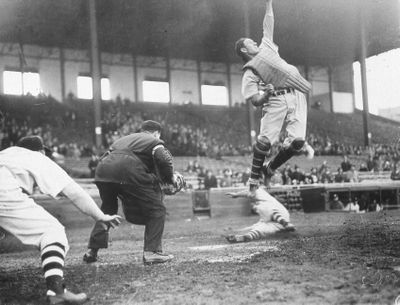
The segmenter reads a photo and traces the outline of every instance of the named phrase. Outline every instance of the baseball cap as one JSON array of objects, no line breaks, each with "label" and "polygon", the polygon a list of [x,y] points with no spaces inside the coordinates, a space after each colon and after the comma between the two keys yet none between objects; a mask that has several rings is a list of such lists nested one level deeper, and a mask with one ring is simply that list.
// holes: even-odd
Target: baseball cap
[{"label": "baseball cap", "polygon": [[46,155],[51,154],[51,149],[44,145],[43,140],[40,136],[32,135],[34,136],[27,136],[23,137],[17,142],[17,146],[25,148],[33,151],[37,151],[44,150],[46,154]]},{"label": "baseball cap", "polygon": [[161,124],[155,121],[151,120],[145,120],[147,121],[143,121],[142,125],[141,123],[140,131],[147,131],[152,132],[157,131],[161,132],[162,126],[161,128]]}]

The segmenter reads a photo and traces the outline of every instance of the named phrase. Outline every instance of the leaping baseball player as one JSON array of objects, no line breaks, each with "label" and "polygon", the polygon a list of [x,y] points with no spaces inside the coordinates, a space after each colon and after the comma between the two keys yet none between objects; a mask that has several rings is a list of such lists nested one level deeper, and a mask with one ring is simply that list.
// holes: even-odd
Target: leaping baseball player
[{"label": "leaping baseball player", "polygon": [[[307,103],[305,95],[311,90],[311,84],[303,78],[296,67],[289,64],[281,58],[278,52],[278,46],[273,42],[274,22],[274,14],[271,0],[267,0],[265,16],[263,22],[263,37],[259,46],[251,38],[240,38],[235,45],[236,53],[244,60],[242,83],[242,92],[246,102],[251,103],[257,107],[262,107],[262,115],[259,134],[253,147],[253,157],[251,175],[249,180],[250,190],[255,190],[259,186],[262,171],[263,171],[267,185],[275,170],[288,160],[294,155],[305,153],[311,159],[315,152],[305,141],[307,117]],[[279,140],[279,135],[284,125],[287,135],[282,148],[263,169],[264,162],[273,144]]]},{"label": "leaping baseball player", "polygon": [[234,243],[247,242],[255,240],[259,240],[267,237],[279,232],[291,232],[295,231],[295,227],[290,221],[290,216],[288,210],[275,198],[266,191],[262,186],[253,191],[246,190],[238,192],[230,192],[225,195],[235,198],[247,198],[252,199],[253,209],[260,217],[259,221],[251,226],[240,229],[234,234],[230,234],[226,236],[227,242]]}]

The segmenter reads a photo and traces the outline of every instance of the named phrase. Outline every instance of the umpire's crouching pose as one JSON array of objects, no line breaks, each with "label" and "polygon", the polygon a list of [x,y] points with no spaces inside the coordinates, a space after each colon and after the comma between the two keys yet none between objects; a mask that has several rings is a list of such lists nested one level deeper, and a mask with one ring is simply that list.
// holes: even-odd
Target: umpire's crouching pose
[{"label": "umpire's crouching pose", "polygon": [[[163,201],[163,192],[161,188],[161,183],[173,185],[180,189],[183,183],[183,177],[178,174],[174,174],[172,157],[170,153],[164,146],[164,142],[160,140],[161,126],[158,122],[148,120],[142,123],[140,132],[125,136],[119,139],[112,144],[109,151],[102,157],[96,170],[95,181],[98,188],[102,202],[101,210],[116,213],[118,209],[118,197],[121,201],[126,220],[131,223],[139,225],[145,225],[143,263],[147,264],[162,263],[172,260],[173,256],[162,253],[162,240],[166,211]],[[100,248],[108,248],[108,228],[100,222],[95,225],[91,233],[88,247],[89,251],[83,256],[84,262],[91,263],[97,261],[97,253]]]}]

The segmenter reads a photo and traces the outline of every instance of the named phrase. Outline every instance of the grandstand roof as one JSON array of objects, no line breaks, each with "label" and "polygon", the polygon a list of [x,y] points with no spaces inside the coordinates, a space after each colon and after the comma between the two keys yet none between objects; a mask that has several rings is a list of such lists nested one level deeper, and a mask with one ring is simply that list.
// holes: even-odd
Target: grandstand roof
[{"label": "grandstand roof", "polygon": [[[252,38],[259,42],[262,34],[261,30],[265,1],[259,0],[97,0],[99,38],[100,48],[104,51],[115,53],[136,53],[141,55],[162,56],[170,55],[175,58],[187,58],[211,61],[239,61],[232,50],[235,40],[244,35],[245,26],[243,4],[248,3],[250,10],[250,29]],[[366,21],[368,36],[368,56],[399,47],[399,0],[275,0],[274,6],[276,19],[275,30],[275,41],[280,47],[281,55],[294,65],[332,65],[357,60],[359,52],[359,17],[360,5],[366,8],[367,14]],[[89,24],[87,0],[0,0],[0,41],[84,49],[89,47]]]}]

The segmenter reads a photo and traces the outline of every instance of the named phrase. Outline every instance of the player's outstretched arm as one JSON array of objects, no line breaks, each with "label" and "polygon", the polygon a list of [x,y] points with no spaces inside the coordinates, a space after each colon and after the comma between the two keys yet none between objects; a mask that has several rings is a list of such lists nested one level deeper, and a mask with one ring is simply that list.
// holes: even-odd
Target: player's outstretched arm
[{"label": "player's outstretched arm", "polygon": [[101,221],[114,228],[114,227],[118,226],[121,222],[121,217],[117,215],[107,215],[103,213],[97,205],[89,194],[80,186],[76,182],[72,182],[66,186],[62,191],[63,194],[70,199],[75,206],[82,212],[97,221]]},{"label": "player's outstretched arm", "polygon": [[274,27],[274,15],[272,3],[274,1],[270,0],[266,0],[266,10],[265,15],[263,21],[263,37],[268,40],[273,41]]},{"label": "player's outstretched arm", "polygon": [[249,198],[251,197],[251,193],[247,190],[243,190],[245,191],[233,192],[229,192],[224,195],[229,196],[233,198]]}]

